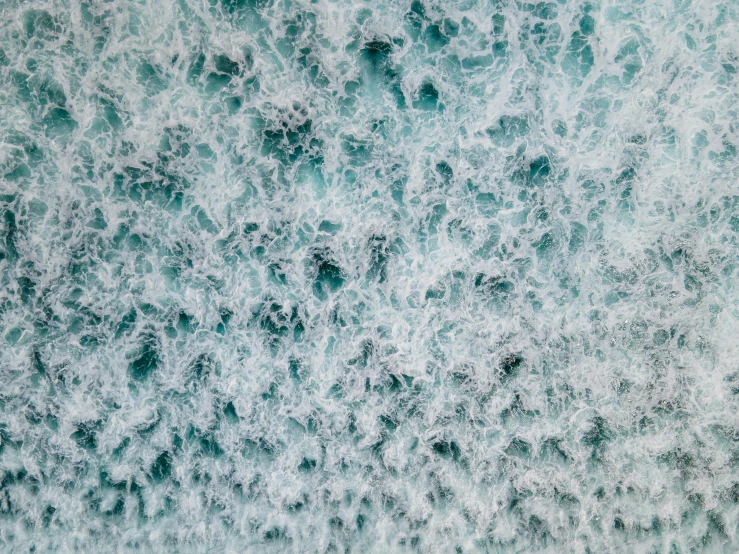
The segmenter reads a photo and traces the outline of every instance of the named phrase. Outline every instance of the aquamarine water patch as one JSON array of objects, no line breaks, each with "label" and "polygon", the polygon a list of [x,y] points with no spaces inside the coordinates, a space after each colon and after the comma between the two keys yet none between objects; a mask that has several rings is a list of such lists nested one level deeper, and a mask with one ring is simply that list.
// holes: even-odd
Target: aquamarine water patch
[{"label": "aquamarine water patch", "polygon": [[0,544],[2,552],[734,552],[739,546],[739,402],[737,265],[739,222],[737,7],[732,1],[506,1],[212,0],[77,2],[11,0],[0,6]]}]

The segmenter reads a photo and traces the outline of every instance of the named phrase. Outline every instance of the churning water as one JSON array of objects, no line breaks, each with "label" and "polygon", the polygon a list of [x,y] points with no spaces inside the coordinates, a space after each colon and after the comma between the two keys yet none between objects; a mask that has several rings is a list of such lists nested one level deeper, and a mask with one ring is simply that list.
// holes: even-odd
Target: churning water
[{"label": "churning water", "polygon": [[112,0],[6,0],[0,3],[0,545],[3,552],[634,553],[736,552],[739,547],[739,157],[739,4],[734,0]]}]

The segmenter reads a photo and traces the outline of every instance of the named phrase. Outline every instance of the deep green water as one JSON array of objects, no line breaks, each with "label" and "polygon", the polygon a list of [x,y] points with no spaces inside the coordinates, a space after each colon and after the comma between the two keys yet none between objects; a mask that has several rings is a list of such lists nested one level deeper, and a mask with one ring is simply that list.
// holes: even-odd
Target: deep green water
[{"label": "deep green water", "polygon": [[734,0],[656,0],[523,2],[510,0],[191,0],[3,1],[0,8],[0,552],[437,553],[733,553],[739,551],[739,156],[739,4]]}]

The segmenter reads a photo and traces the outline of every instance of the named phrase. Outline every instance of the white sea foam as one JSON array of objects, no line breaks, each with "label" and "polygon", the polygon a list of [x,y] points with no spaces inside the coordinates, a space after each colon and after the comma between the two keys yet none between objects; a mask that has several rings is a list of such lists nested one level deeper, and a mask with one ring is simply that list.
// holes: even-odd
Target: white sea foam
[{"label": "white sea foam", "polygon": [[739,502],[737,295],[735,282],[739,217],[737,5],[729,1],[580,2],[264,0],[149,2],[12,1],[0,5],[0,249],[0,383],[0,541],[7,552],[143,551],[166,552],[730,552],[737,549]]}]

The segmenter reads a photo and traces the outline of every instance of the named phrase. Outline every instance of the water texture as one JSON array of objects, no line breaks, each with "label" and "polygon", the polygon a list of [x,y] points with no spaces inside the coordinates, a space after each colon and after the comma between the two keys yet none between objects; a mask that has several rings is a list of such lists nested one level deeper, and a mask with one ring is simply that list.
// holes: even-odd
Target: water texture
[{"label": "water texture", "polygon": [[739,4],[734,0],[615,0],[531,2],[512,0],[6,0],[0,3],[0,546],[2,552],[517,553],[730,553],[739,551],[739,90]]}]

